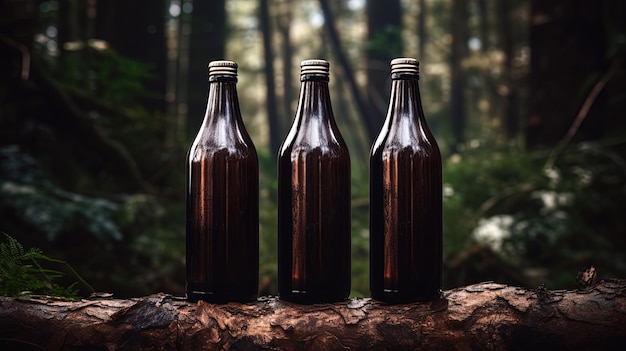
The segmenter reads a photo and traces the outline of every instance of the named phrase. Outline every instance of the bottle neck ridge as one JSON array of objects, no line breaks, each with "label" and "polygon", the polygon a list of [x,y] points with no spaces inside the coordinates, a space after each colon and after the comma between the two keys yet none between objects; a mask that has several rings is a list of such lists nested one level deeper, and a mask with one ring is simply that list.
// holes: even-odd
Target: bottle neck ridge
[{"label": "bottle neck ridge", "polygon": [[391,79],[394,80],[419,80],[419,75],[418,73],[404,72],[398,72],[396,73],[392,73],[391,75]]},{"label": "bottle neck ridge", "polygon": [[223,82],[235,83],[239,82],[237,76],[230,75],[224,74],[217,74],[215,75],[210,75],[209,77],[209,81],[210,83],[219,82]]},{"label": "bottle neck ridge", "polygon": [[324,82],[328,83],[329,81],[329,76],[328,74],[316,73],[302,73],[300,77],[300,81],[303,82],[309,81],[316,82]]}]

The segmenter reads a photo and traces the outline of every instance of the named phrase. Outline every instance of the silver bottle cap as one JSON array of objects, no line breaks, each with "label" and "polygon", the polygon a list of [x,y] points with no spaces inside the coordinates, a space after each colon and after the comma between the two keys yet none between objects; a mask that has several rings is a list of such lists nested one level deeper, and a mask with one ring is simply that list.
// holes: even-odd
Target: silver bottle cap
[{"label": "silver bottle cap", "polygon": [[216,75],[224,75],[237,76],[237,70],[238,66],[236,62],[225,60],[218,60],[216,61],[211,61],[209,64],[209,76]]},{"label": "silver bottle cap", "polygon": [[414,58],[396,58],[391,61],[391,74],[398,73],[419,74],[419,61]]},{"label": "silver bottle cap", "polygon": [[301,62],[301,75],[310,74],[314,74],[329,75],[329,68],[330,64],[327,61],[319,59],[308,59],[310,60],[305,60]]}]

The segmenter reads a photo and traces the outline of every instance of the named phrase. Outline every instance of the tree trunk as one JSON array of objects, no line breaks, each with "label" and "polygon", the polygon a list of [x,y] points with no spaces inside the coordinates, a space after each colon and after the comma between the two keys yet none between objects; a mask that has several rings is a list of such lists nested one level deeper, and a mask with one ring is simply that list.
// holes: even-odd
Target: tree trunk
[{"label": "tree trunk", "polygon": [[[189,89],[190,53],[190,44],[192,29],[192,14],[182,10],[178,18],[179,23],[177,32],[175,37],[171,36],[171,30],[168,30],[167,38],[168,42],[167,48],[168,52],[167,60],[168,62],[168,78],[166,82],[166,95],[168,106],[168,111],[167,115],[172,122],[168,140],[169,146],[178,145],[186,140],[188,128],[187,126],[189,109]],[[182,8],[192,6],[193,0],[182,0]],[[177,40],[176,44],[172,43],[172,39]],[[175,49],[176,55],[171,54]],[[207,71],[205,65],[200,64]],[[205,86],[209,85],[205,80]],[[171,17],[168,21],[172,21]]]},{"label": "tree trunk", "polygon": [[165,93],[166,89],[167,63],[165,33],[166,0],[152,1],[148,7],[143,1],[133,0],[97,1],[96,36],[109,42],[114,49],[124,56],[149,65],[154,76],[145,83],[145,90],[156,96],[142,99],[142,104],[150,111],[161,112],[165,113],[166,107]]},{"label": "tree trunk", "polygon": [[[619,24],[623,26],[623,15],[613,9],[619,2],[613,2],[589,0],[570,1],[562,0],[532,0],[531,5],[531,22],[529,43],[531,51],[529,82],[529,110],[525,133],[526,143],[530,146],[553,146],[563,137],[572,123],[593,85],[608,69],[606,29]],[[606,130],[615,130],[615,124],[620,122],[621,118],[609,119],[615,115],[606,110],[607,94],[603,92],[598,95],[586,117],[587,122],[580,128],[579,135],[586,139],[598,139]]]},{"label": "tree trunk", "polygon": [[453,140],[452,145],[452,153],[457,152],[465,143],[466,116],[465,105],[466,73],[462,66],[462,62],[467,55],[467,49],[468,29],[467,20],[468,16],[467,11],[467,0],[452,0],[451,19],[451,34],[452,40],[450,58],[451,84],[451,92],[450,111],[452,123]]},{"label": "tree trunk", "polygon": [[201,302],[196,304],[162,294],[127,300],[97,298],[71,302],[42,297],[0,298],[0,345],[3,349],[40,350],[80,349],[101,350],[199,350],[238,349],[249,350],[337,350],[341,349],[404,350],[460,350],[483,349],[487,350],[586,349],[621,350],[626,343],[626,280],[606,280],[593,287],[574,291],[554,291],[519,288],[492,283],[481,283],[444,292],[442,299],[422,304],[386,305],[367,298],[356,298],[343,303],[314,305],[295,305],[272,297],[260,298],[256,303],[242,304],[234,303],[218,305]]},{"label": "tree trunk", "polygon": [[[287,128],[295,112],[292,107],[295,100],[294,96],[298,96],[294,90],[293,78],[293,47],[291,41],[291,24],[293,20],[292,0],[287,0],[281,3],[281,10],[277,20],[278,30],[280,34],[281,42],[282,74],[283,78],[282,111],[278,123],[280,136],[286,135]],[[271,150],[275,153],[278,150]]]},{"label": "tree trunk", "polygon": [[[479,26],[479,37],[481,45],[480,47],[482,54],[487,54],[489,47],[489,16],[489,8],[486,0],[478,0],[477,3],[478,10],[480,23]],[[505,20],[509,20],[508,16]]]},{"label": "tree trunk", "polygon": [[[387,111],[390,92],[390,61],[394,58],[401,56],[403,52],[402,27],[402,8],[399,0],[367,0],[367,17],[368,43],[366,52],[367,56],[367,94],[369,105],[373,108],[370,113],[373,120],[381,126]],[[374,137],[378,136],[378,130]]]},{"label": "tree trunk", "polygon": [[208,62],[215,60],[226,59],[225,46],[227,31],[225,0],[197,1],[192,1],[193,9],[191,16],[191,32],[189,40],[188,98],[187,130],[190,135],[195,136],[201,125],[205,113],[208,95]]},{"label": "tree trunk", "polygon": [[[63,71],[74,74],[73,79],[81,79],[80,75],[84,75],[84,71],[77,71],[71,66],[80,61],[81,53],[84,49],[83,45],[85,44],[87,37],[81,37],[82,32],[79,23],[79,5],[76,0],[61,0],[59,4],[57,27],[58,33],[57,37],[58,45],[59,60]],[[74,60],[69,59],[73,56]]]},{"label": "tree trunk", "polygon": [[[0,2],[0,29],[0,57],[2,57],[2,65],[0,65],[0,117],[4,117],[5,113],[14,113],[16,101],[20,101],[15,96],[18,82],[28,80],[30,74],[31,56],[34,35],[38,21],[37,3],[32,0],[16,0],[12,1],[4,1]],[[5,131],[1,131],[0,136],[4,136]]]},{"label": "tree trunk", "polygon": [[272,33],[271,29],[269,5],[268,0],[260,0],[259,7],[259,19],[263,40],[263,50],[265,63],[264,68],[266,88],[266,105],[267,119],[269,126],[269,142],[270,154],[274,160],[281,144],[281,137],[277,103],[275,91],[276,91],[274,64],[274,55],[272,43]]},{"label": "tree trunk", "polygon": [[504,56],[502,66],[502,74],[501,83],[498,91],[501,101],[501,120],[507,141],[514,139],[519,131],[519,117],[517,105],[518,97],[517,85],[514,81],[513,74],[513,65],[514,53],[513,38],[511,20],[510,1],[497,1],[496,7],[498,15],[498,28],[499,43]]},{"label": "tree trunk", "polygon": [[427,39],[426,20],[427,9],[425,0],[419,0],[418,28],[417,32],[418,32],[419,43],[418,46],[418,55],[419,55],[418,59],[423,63],[426,56],[425,48]]},{"label": "tree trunk", "polygon": [[366,99],[363,98],[358,86],[357,82],[348,59],[341,45],[339,34],[335,26],[334,16],[330,8],[328,0],[319,0],[320,5],[324,16],[324,25],[329,37],[333,51],[336,56],[345,78],[348,83],[360,116],[362,116],[370,144],[375,139],[379,132],[382,124],[382,117],[375,116],[375,110],[370,107]]}]

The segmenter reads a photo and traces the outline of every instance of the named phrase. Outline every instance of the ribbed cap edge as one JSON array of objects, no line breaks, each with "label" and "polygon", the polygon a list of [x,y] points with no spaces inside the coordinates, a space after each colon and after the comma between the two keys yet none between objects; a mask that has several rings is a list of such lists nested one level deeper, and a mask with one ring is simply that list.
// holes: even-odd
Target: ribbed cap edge
[{"label": "ribbed cap edge", "polygon": [[237,70],[238,66],[236,62],[225,60],[218,60],[216,61],[211,61],[209,64],[209,76],[214,75],[226,75],[237,76]]},{"label": "ribbed cap edge", "polygon": [[414,58],[406,58],[396,58],[392,60],[390,64],[391,66],[391,72],[392,74],[396,73],[400,73],[419,74],[419,61]]},{"label": "ribbed cap edge", "polygon": [[308,74],[318,74],[329,75],[329,66],[330,66],[329,62],[324,60],[318,59],[308,59],[310,60],[305,60],[301,62],[301,75]]}]

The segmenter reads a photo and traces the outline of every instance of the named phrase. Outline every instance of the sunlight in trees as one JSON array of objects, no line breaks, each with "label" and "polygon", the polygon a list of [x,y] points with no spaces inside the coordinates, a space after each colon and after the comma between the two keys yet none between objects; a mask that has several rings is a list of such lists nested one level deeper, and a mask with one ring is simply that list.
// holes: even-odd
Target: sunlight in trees
[{"label": "sunlight in trees", "polygon": [[[179,294],[184,283],[182,158],[205,113],[208,61],[227,58],[239,63],[238,90],[243,119],[259,152],[261,209],[261,293],[275,293],[276,247],[276,139],[282,140],[294,115],[298,93],[300,60],[317,57],[330,61],[330,87],[334,113],[352,156],[353,295],[368,296],[368,254],[369,148],[386,114],[389,90],[389,60],[403,55],[420,59],[420,87],[425,114],[444,154],[445,288],[486,279],[530,285],[548,281],[555,287],[569,287],[572,271],[593,263],[601,274],[625,274],[623,200],[626,196],[624,99],[624,29],[619,16],[626,4],[601,0],[583,9],[574,3],[563,3],[563,12],[540,0],[489,1],[481,0],[351,0],[347,1],[243,0],[164,0],[147,3],[135,0],[79,1],[19,1],[24,7],[0,8],[8,33],[0,38],[0,53],[11,63],[3,67],[0,94],[0,224],[12,227],[10,233],[78,260],[70,263],[101,290],[115,289],[130,295],[164,290]],[[498,276],[487,276],[479,254],[487,251],[499,260],[493,266]],[[108,265],[122,256],[133,266]],[[576,116],[581,124],[571,129]],[[128,286],[135,278],[140,284]]]}]

